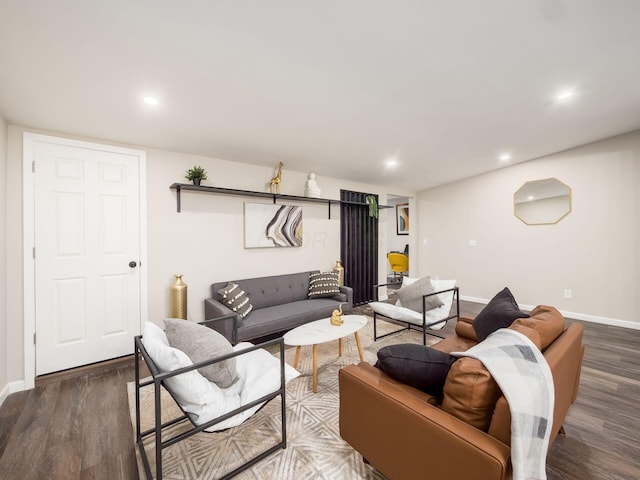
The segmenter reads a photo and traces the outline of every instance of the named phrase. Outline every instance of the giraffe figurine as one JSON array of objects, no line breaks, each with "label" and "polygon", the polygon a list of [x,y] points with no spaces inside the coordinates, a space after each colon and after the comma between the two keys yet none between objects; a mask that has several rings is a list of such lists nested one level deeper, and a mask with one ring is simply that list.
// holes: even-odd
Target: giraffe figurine
[{"label": "giraffe figurine", "polygon": [[[282,173],[283,163],[281,162],[280,161],[276,176],[271,179],[270,182],[270,192],[272,193],[280,193],[280,186]],[[275,188],[275,192],[274,191]]]}]

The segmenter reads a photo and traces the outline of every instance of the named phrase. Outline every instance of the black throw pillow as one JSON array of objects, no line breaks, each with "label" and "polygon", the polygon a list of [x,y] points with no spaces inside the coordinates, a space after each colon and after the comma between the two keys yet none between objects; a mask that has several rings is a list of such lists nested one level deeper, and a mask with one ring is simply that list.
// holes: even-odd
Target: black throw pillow
[{"label": "black throw pillow", "polygon": [[522,312],[519,308],[517,303],[509,289],[506,287],[494,296],[475,318],[472,324],[479,341],[482,341],[495,331],[501,328],[507,328],[518,318],[528,318],[529,314]]},{"label": "black throw pillow", "polygon": [[397,344],[381,348],[377,353],[378,361],[375,366],[396,380],[436,396],[441,396],[446,378],[450,368],[457,358],[449,354],[426,346],[413,344]]}]

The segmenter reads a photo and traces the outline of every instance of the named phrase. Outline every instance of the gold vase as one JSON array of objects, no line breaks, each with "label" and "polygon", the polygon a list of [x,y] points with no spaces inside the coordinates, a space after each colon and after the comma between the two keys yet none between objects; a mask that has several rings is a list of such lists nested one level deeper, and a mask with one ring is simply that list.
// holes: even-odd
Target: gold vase
[{"label": "gold vase", "polygon": [[344,276],[345,270],[343,266],[341,265],[341,261],[337,260],[335,265],[333,266],[332,271],[338,273],[338,278],[339,284],[340,286],[344,286]]},{"label": "gold vase", "polygon": [[181,274],[176,274],[174,282],[171,285],[169,289],[170,299],[170,308],[169,317],[174,318],[187,319],[187,285],[183,282]]}]

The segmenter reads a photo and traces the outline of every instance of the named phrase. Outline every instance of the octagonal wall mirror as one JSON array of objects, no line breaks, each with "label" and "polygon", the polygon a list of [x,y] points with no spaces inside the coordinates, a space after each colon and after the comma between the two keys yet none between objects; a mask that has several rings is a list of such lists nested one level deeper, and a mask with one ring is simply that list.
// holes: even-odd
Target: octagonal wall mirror
[{"label": "octagonal wall mirror", "polygon": [[548,178],[524,183],[514,194],[514,213],[517,218],[527,225],[536,225],[555,224],[571,212],[571,188],[556,178]]}]

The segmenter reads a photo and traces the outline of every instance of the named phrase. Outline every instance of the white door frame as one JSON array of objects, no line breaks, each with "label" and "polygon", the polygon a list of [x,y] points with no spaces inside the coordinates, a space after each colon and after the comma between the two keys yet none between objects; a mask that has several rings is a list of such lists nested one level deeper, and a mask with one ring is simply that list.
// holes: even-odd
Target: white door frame
[{"label": "white door frame", "polygon": [[140,308],[140,331],[148,318],[147,283],[147,250],[146,155],[145,151],[119,147],[103,144],[99,144],[25,132],[23,136],[23,305],[24,327],[24,390],[30,389],[35,387],[36,367],[35,363],[36,352],[34,338],[36,330],[35,307],[35,260],[33,254],[35,242],[35,179],[33,173],[33,167],[35,144],[39,142],[132,155],[139,157],[139,194],[140,218],[139,227],[140,249]]}]

